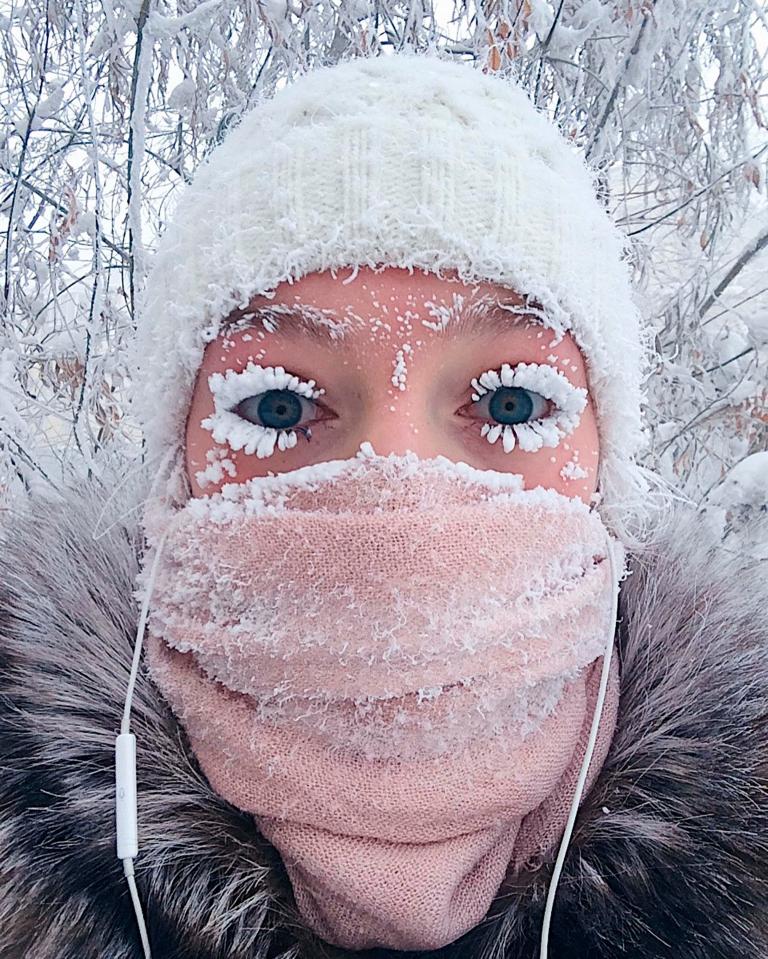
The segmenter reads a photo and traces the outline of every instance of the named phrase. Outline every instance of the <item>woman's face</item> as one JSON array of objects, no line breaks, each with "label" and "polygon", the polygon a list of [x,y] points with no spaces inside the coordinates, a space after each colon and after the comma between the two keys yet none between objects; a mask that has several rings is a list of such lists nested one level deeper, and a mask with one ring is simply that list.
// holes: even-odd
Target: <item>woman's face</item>
[{"label": "woman's face", "polygon": [[[533,313],[525,313],[523,297],[495,283],[464,284],[453,272],[442,277],[393,267],[377,272],[362,266],[352,280],[353,269],[307,274],[296,282],[279,284],[273,298],[256,297],[206,349],[196,382],[186,426],[186,469],[194,496],[216,492],[225,484],[331,460],[352,458],[365,441],[380,455],[413,451],[422,459],[439,455],[479,468],[521,474],[526,488],[541,486],[589,502],[597,487],[598,435],[592,398],[575,390],[587,391],[586,367],[579,349],[568,333],[557,343],[556,334]],[[551,427],[561,406],[535,389],[540,384],[552,394],[561,402],[572,403],[574,427],[560,437]],[[515,370],[520,363],[541,365],[542,369]],[[546,435],[557,445],[540,445]]]}]

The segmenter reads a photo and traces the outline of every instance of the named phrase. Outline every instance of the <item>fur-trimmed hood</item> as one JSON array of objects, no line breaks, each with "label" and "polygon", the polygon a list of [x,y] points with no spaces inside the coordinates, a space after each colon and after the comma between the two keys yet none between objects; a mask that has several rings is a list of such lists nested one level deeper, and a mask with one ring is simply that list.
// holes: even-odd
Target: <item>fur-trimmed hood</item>
[{"label": "fur-trimmed hood", "polygon": [[[622,671],[618,726],[605,766],[581,808],[555,901],[549,949],[550,959],[662,959],[765,959],[768,955],[768,582],[764,565],[718,544],[693,508],[679,506],[653,553],[629,557],[630,574],[621,584],[617,638]],[[114,747],[124,706],[138,615],[132,594],[141,546],[137,507],[147,490],[139,482],[115,495],[116,475],[74,484],[57,500],[36,496],[22,513],[5,514],[0,591],[0,959],[138,959],[142,955],[133,905],[115,848]],[[139,838],[136,879],[155,959],[345,959],[353,953],[329,946],[310,934],[298,916],[279,856],[255,830],[252,818],[215,794],[201,773],[181,727],[141,666],[130,722],[137,737]],[[439,959],[535,959],[551,865],[517,877],[478,927],[442,950],[411,955]],[[369,959],[403,959],[406,953],[375,949]],[[96,521],[105,534],[93,540]]]}]

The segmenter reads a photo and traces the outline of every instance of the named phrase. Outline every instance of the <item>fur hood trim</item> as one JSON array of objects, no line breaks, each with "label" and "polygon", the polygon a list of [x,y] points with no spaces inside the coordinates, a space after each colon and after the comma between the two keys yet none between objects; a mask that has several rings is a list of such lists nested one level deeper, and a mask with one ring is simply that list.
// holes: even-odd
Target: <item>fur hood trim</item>
[{"label": "fur hood trim", "polygon": [[[580,810],[555,901],[550,939],[549,959],[766,959],[768,955],[768,585],[765,566],[717,543],[692,507],[678,506],[659,544],[649,554],[627,556],[631,574],[621,584],[617,638],[622,670],[618,727],[605,765]],[[138,483],[110,501],[98,526],[107,533],[93,541],[96,520],[118,483],[108,477],[74,483],[55,501],[38,496],[10,519],[2,535],[0,619],[0,959],[137,959],[141,954],[136,917],[115,846],[114,747],[123,711],[138,616],[133,590],[142,545],[137,516],[147,486]],[[136,879],[155,959],[348,959],[354,954],[322,943],[305,928],[294,907],[285,871],[274,849],[257,833],[252,818],[215,794],[198,768],[183,731],[141,664],[130,722],[137,739],[139,839]],[[432,959],[535,959],[551,863],[506,885],[486,920],[455,943],[435,952],[411,954]],[[364,954],[372,959],[403,959],[407,953],[378,950]]]}]

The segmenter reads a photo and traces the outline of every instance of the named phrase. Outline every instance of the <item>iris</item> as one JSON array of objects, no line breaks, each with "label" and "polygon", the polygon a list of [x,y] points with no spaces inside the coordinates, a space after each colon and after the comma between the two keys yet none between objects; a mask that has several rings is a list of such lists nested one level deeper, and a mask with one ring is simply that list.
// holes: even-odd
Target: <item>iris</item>
[{"label": "iris", "polygon": [[499,423],[505,425],[511,425],[527,421],[533,409],[533,403],[529,395],[529,391],[519,387],[501,387],[495,390],[488,403],[488,414]]},{"label": "iris", "polygon": [[276,429],[290,429],[296,426],[302,419],[303,409],[300,396],[296,392],[289,390],[269,390],[259,395],[246,397],[239,403],[234,412],[248,420],[264,427]]}]

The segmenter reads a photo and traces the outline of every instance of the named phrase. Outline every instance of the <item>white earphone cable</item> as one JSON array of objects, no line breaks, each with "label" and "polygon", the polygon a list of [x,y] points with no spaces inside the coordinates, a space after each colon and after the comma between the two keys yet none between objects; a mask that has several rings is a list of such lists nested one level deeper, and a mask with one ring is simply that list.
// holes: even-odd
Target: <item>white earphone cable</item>
[{"label": "white earphone cable", "polygon": [[610,536],[607,538],[611,580],[613,587],[613,596],[612,609],[608,631],[608,639],[604,652],[599,689],[588,742],[577,783],[564,834],[562,838],[550,883],[543,918],[539,959],[547,959],[548,953],[549,931],[555,896],[582,795],[589,767],[596,743],[598,730],[603,710],[612,658],[618,608],[618,599],[619,587],[613,550],[614,546]]},{"label": "white earphone cable", "polygon": [[143,914],[134,878],[133,861],[138,854],[137,779],[136,770],[136,737],[130,731],[130,712],[134,688],[139,666],[149,604],[154,587],[159,560],[167,534],[167,530],[161,537],[154,557],[149,579],[143,599],[121,729],[115,744],[117,857],[121,859],[129,886],[137,918],[145,959],[151,959],[151,952]]},{"label": "white earphone cable", "polygon": [[120,734],[116,738],[115,747],[116,803],[116,836],[117,856],[122,861],[136,916],[145,959],[151,959],[151,951],[144,917],[135,881],[133,862],[138,853],[137,775],[136,770],[136,737],[130,731],[130,714],[134,690],[139,668],[149,606],[155,583],[159,562],[167,535],[167,531],[161,536],[156,550],[142,604],[135,642],[131,670],[128,684]]}]

